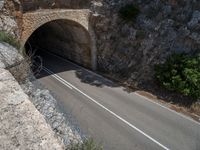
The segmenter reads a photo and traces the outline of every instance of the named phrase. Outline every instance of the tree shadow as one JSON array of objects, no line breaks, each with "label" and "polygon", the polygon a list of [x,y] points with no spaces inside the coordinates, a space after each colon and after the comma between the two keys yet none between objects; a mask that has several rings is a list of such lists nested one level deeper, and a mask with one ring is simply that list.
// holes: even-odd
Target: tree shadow
[{"label": "tree shadow", "polygon": [[91,72],[84,71],[81,69],[80,69],[76,71],[76,77],[78,77],[81,81],[82,82],[89,84],[93,86],[102,87],[104,86],[115,87],[117,86],[117,84],[113,82],[108,80],[109,79],[103,79],[101,76],[97,75],[93,74],[95,73],[89,73]]}]

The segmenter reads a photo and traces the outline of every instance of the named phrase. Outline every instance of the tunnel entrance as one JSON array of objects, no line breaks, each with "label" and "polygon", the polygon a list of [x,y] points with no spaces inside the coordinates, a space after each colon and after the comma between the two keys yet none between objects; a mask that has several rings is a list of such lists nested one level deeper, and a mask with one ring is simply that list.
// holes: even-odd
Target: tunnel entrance
[{"label": "tunnel entrance", "polygon": [[[87,68],[92,68],[91,47],[91,41],[89,33],[81,25],[75,22],[67,20],[54,20],[43,25],[34,31],[27,41],[25,45],[26,53],[30,50],[35,51],[39,54],[43,52],[51,53],[62,57],[78,64]],[[42,56],[45,57],[45,55]]]}]

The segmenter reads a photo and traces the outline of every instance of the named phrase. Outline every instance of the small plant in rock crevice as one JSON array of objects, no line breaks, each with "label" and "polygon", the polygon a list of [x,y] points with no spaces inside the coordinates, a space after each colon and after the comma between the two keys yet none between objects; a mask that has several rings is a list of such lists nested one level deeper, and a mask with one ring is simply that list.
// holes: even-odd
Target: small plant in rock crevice
[{"label": "small plant in rock crevice", "polygon": [[133,4],[128,4],[120,8],[119,12],[119,16],[124,20],[130,22],[131,21],[135,21],[140,12],[139,8]]},{"label": "small plant in rock crevice", "polygon": [[19,41],[10,34],[5,32],[6,31],[0,31],[0,41],[3,42],[7,43],[11,45],[17,49],[19,50],[21,47],[21,45]]},{"label": "small plant in rock crevice", "polygon": [[77,144],[71,143],[67,149],[65,150],[103,150],[103,148],[97,144],[96,144],[94,140],[90,138],[91,139],[87,139],[85,140],[81,143],[75,143]]}]

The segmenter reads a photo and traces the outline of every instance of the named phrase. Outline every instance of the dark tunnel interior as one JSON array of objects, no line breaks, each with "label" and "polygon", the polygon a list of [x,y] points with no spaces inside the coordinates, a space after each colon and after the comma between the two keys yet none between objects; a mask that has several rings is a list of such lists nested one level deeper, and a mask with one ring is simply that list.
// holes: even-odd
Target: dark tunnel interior
[{"label": "dark tunnel interior", "polygon": [[[91,57],[90,38],[89,34],[80,24],[67,20],[57,20],[46,23],[34,31],[32,35],[30,36],[25,45],[25,49],[27,54],[31,55],[35,54],[39,55],[44,52],[51,53],[55,54],[69,60],[87,68],[91,68]],[[45,57],[45,55],[42,56]]]}]

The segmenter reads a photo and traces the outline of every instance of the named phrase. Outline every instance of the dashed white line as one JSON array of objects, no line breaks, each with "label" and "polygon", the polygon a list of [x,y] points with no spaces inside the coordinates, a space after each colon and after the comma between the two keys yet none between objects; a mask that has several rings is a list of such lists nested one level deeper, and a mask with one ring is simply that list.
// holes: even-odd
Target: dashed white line
[{"label": "dashed white line", "polygon": [[94,99],[83,92],[70,83],[54,73],[52,72],[54,71],[48,70],[50,69],[44,67],[44,71],[45,71],[51,75],[60,82],[68,87],[72,87],[69,89],[73,89],[80,93],[96,104],[100,107],[102,108],[114,116],[133,129],[137,131],[143,135],[147,138],[161,147],[166,150],[171,150],[165,146],[147,134],[124,119],[112,111],[110,110],[106,107],[101,104]]}]

